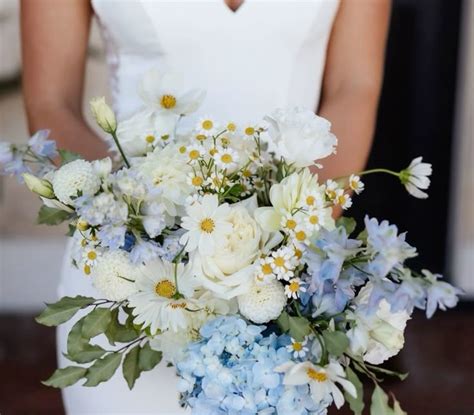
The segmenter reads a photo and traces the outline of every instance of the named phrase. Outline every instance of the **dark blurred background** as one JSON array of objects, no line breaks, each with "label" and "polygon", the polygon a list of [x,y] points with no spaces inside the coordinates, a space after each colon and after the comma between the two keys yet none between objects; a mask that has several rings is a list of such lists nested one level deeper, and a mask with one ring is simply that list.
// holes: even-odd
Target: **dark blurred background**
[{"label": "dark blurred background", "polygon": [[[416,268],[424,267],[444,274],[453,283],[464,288],[467,293],[457,310],[437,314],[429,322],[418,312],[408,326],[404,351],[389,364],[391,368],[412,373],[405,382],[387,381],[385,388],[396,394],[405,410],[412,415],[472,415],[474,411],[474,308],[471,301],[474,294],[474,158],[472,118],[474,114],[474,2],[470,0],[394,0],[387,54],[384,82],[373,149],[370,156],[369,168],[384,167],[399,170],[420,154],[434,166],[429,200],[421,201],[413,198],[390,176],[368,176],[365,180],[369,190],[357,197],[351,212],[361,223],[365,214],[389,221],[408,233],[407,240],[421,252],[412,264]],[[64,244],[63,230],[34,226],[37,204],[32,196],[14,181],[0,177],[0,375],[0,414],[63,414],[59,392],[41,385],[40,380],[47,378],[56,367],[54,331],[37,325],[33,319],[44,301],[53,301]],[[18,0],[0,0],[0,138],[23,141],[27,133],[21,95],[21,64],[19,55]],[[85,103],[92,95],[107,94],[107,77],[101,41],[94,26],[90,44],[90,58],[87,66]]]}]

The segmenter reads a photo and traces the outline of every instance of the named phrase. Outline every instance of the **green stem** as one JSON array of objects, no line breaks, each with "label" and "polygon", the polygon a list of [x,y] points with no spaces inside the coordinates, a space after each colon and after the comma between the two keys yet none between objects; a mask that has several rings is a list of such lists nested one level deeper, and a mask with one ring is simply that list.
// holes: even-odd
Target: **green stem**
[{"label": "green stem", "polygon": [[356,175],[361,176],[369,174],[378,173],[383,173],[392,175],[397,177],[400,178],[400,173],[392,171],[392,170],[381,168],[377,168],[373,169],[367,170],[357,173],[356,174]]},{"label": "green stem", "polygon": [[130,168],[130,164],[119,142],[118,138],[116,134],[116,131],[114,131],[110,133],[113,138],[116,145],[127,168]]}]

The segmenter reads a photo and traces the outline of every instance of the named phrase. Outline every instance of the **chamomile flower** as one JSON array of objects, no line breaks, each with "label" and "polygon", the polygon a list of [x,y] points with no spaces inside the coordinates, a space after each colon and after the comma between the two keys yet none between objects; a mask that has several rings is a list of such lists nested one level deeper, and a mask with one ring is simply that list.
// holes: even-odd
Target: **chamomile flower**
[{"label": "chamomile flower", "polygon": [[294,252],[291,248],[285,246],[281,248],[276,251],[272,252],[271,261],[271,266],[278,279],[288,281],[294,276],[295,261]]},{"label": "chamomile flower", "polygon": [[196,128],[200,134],[210,136],[214,135],[217,131],[218,126],[217,126],[216,122],[212,117],[206,116],[199,120],[197,125]]},{"label": "chamomile flower", "polygon": [[303,207],[308,210],[310,210],[321,207],[324,205],[324,194],[321,193],[313,190],[311,190],[305,193],[301,198]]},{"label": "chamomile flower", "polygon": [[101,255],[101,252],[93,246],[89,245],[87,245],[83,252],[83,258],[84,264],[90,266],[88,267],[92,267],[96,265],[98,260]]},{"label": "chamomile flower", "polygon": [[201,158],[204,152],[204,150],[202,146],[198,145],[192,145],[186,148],[186,155],[188,159],[188,162],[194,163],[195,162],[200,158]]},{"label": "chamomile flower", "polygon": [[205,184],[209,186],[212,190],[217,191],[218,191],[223,188],[224,184],[229,184],[226,177],[221,173],[212,173],[211,176],[206,179],[206,183]]},{"label": "chamomile flower", "polygon": [[226,221],[230,208],[227,203],[220,205],[219,204],[217,195],[204,195],[200,202],[195,203],[186,207],[186,214],[188,215],[183,217],[181,227],[188,231],[181,236],[180,243],[186,246],[186,251],[191,252],[197,249],[201,255],[212,255],[216,249],[216,245],[221,244],[228,233],[232,232],[232,224]]},{"label": "chamomile flower", "polygon": [[310,241],[309,240],[311,234],[303,224],[302,225],[298,225],[291,233],[291,235],[296,243],[309,245]]},{"label": "chamomile flower", "polygon": [[300,278],[294,278],[289,281],[289,284],[285,286],[285,293],[289,299],[290,298],[296,299],[299,297],[300,293],[302,293],[306,292],[306,288]]},{"label": "chamomile flower", "polygon": [[238,154],[235,150],[229,149],[231,148],[218,147],[216,152],[213,157],[218,168],[225,169],[229,171],[230,170],[234,169],[237,165],[239,158]]},{"label": "chamomile flower", "polygon": [[315,232],[319,231],[322,225],[325,221],[325,217],[327,216],[327,211],[323,209],[316,209],[309,211],[306,217],[305,218],[305,226],[313,232]]},{"label": "chamomile flower", "polygon": [[246,139],[253,139],[253,138],[257,131],[257,126],[253,124],[248,124],[243,127],[243,132],[245,140]]},{"label": "chamomile flower", "polygon": [[336,192],[336,197],[335,197],[333,202],[335,205],[339,205],[345,210],[351,207],[352,205],[352,200],[350,196],[346,193],[345,193],[343,189],[338,189]]},{"label": "chamomile flower", "polygon": [[363,182],[361,181],[360,176],[359,176],[352,174],[349,178],[349,186],[356,194],[360,194],[364,189],[365,186]]},{"label": "chamomile flower", "polygon": [[259,259],[257,263],[256,272],[256,281],[257,285],[261,285],[266,284],[276,279],[276,275],[274,271],[273,263],[273,259],[270,257],[265,257]]},{"label": "chamomile flower", "polygon": [[303,341],[297,341],[293,338],[291,338],[291,344],[286,347],[288,351],[292,354],[294,359],[305,357],[309,350],[307,346],[308,342],[308,340],[306,336]]},{"label": "chamomile flower", "polygon": [[295,230],[300,223],[301,221],[299,216],[291,215],[290,213],[286,213],[282,218],[280,224],[283,230],[289,233],[295,231]]},{"label": "chamomile flower", "polygon": [[228,132],[233,134],[237,132],[238,128],[235,122],[231,121],[229,121],[226,125],[226,127],[225,127]]},{"label": "chamomile flower", "polygon": [[325,193],[328,199],[332,201],[336,198],[336,193],[339,188],[338,184],[334,181],[330,179],[326,181],[325,188]]},{"label": "chamomile flower", "polygon": [[205,134],[203,134],[199,132],[193,135],[194,140],[201,144],[205,142],[208,138],[209,137]]},{"label": "chamomile flower", "polygon": [[232,143],[232,142],[231,138],[227,135],[221,135],[217,140],[218,143],[224,148],[225,148],[229,147]]},{"label": "chamomile flower", "polygon": [[188,174],[187,183],[196,188],[200,188],[204,185],[205,181],[201,174],[196,172],[194,172]]}]

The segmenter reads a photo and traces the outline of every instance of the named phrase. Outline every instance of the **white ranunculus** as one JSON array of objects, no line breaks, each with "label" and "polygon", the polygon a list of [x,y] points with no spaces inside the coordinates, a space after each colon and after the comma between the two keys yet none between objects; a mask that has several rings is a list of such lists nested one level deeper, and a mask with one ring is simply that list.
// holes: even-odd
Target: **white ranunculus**
[{"label": "white ranunculus", "polygon": [[318,116],[312,111],[299,108],[293,108],[291,109],[278,109],[265,119],[269,124],[268,132],[265,137],[269,144],[270,151],[274,152],[277,158],[283,158],[288,164],[292,164],[296,167],[307,167],[315,164],[315,161],[326,157],[335,152],[335,147],[337,144],[337,140],[334,134],[330,132],[331,124],[328,120]]},{"label": "white ranunculus", "polygon": [[[404,331],[410,316],[406,311],[401,311],[394,313],[390,311],[391,305],[383,298],[379,303],[377,311],[372,314],[354,312],[355,326],[347,333],[350,340],[350,347],[352,352],[356,354],[363,354],[364,360],[372,364],[380,364],[391,357],[395,356],[404,347]],[[370,283],[360,291],[355,301],[357,305],[365,305],[368,303],[370,294],[372,290],[372,284]]]},{"label": "white ranunculus", "polygon": [[222,243],[216,246],[215,252],[211,255],[202,255],[197,251],[192,258],[195,272],[200,276],[203,286],[224,298],[231,298],[246,292],[251,286],[255,270],[254,263],[262,252],[267,251],[281,242],[281,234],[271,234],[262,230],[253,217],[257,204],[255,196],[240,203],[232,205],[225,220],[232,225],[232,231],[225,236]]},{"label": "white ranunculus", "polygon": [[91,111],[97,123],[104,131],[108,133],[112,133],[116,131],[117,125],[115,115],[112,109],[106,104],[105,97],[96,97],[98,98],[93,98],[90,102]]},{"label": "white ranunculus", "polygon": [[[307,207],[306,195],[314,195],[324,201],[324,188],[318,182],[317,175],[313,175],[308,169],[304,169],[300,172],[291,174],[284,179],[279,183],[273,185],[270,190],[270,200],[273,207],[262,207],[257,209],[255,213],[255,218],[265,231],[279,231],[282,227],[282,220],[286,214],[291,214],[295,210]],[[322,221],[319,224],[330,231],[336,226],[334,220],[331,215],[332,207],[321,209],[325,214],[321,216]]]}]

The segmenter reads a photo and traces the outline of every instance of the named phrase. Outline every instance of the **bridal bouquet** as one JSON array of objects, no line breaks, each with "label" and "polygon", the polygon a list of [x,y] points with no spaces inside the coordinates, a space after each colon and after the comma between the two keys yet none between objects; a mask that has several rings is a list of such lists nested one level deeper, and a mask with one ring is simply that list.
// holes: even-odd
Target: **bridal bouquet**
[{"label": "bridal bouquet", "polygon": [[[322,182],[318,179],[318,161],[335,153],[337,142],[328,121],[304,109],[277,109],[260,123],[240,125],[203,116],[193,129],[182,128],[182,119],[197,109],[204,96],[200,90],[182,91],[171,74],[148,73],[141,84],[142,111],[119,123],[103,98],[92,100],[91,107],[98,124],[108,135],[120,158],[115,169],[110,158],[89,162],[68,151],[58,150],[46,131],[38,131],[24,147],[0,143],[0,158],[5,174],[15,173],[43,200],[38,222],[53,225],[67,221],[74,244],[72,261],[100,292],[100,298],[65,297],[47,307],[36,321],[47,326],[56,326],[78,315],[68,337],[66,356],[75,364],[57,370],[44,384],[62,388],[84,379],[83,386],[95,386],[111,378],[120,366],[130,389],[143,371],[153,370],[162,359],[176,368],[182,405],[192,407],[192,414],[325,414],[330,404],[340,408],[346,401],[356,415],[364,409],[362,377],[374,382],[371,414],[405,414],[395,399],[392,404],[380,385],[382,375],[404,376],[379,366],[400,351],[404,344],[404,329],[415,308],[425,309],[429,319],[438,308],[455,307],[459,291],[427,270],[414,271],[404,263],[418,254],[394,225],[367,216],[359,229],[350,217],[332,218],[333,207],[350,208],[353,196],[365,189],[360,177],[373,173],[388,173],[398,178],[412,196],[425,198],[432,167],[418,158],[400,172],[378,169]],[[110,345],[107,349],[94,343],[94,338],[105,335]]]}]

